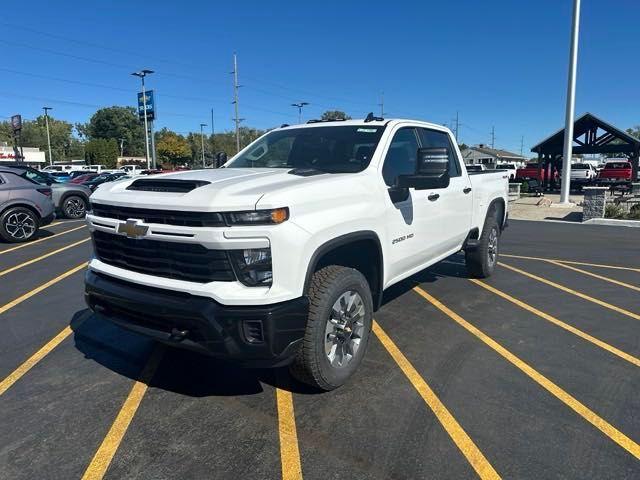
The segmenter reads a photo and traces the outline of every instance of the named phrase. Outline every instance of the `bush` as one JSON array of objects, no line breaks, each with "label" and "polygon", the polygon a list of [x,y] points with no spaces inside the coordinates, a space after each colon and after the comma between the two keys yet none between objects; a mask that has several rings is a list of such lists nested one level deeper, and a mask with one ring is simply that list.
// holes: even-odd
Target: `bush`
[{"label": "bush", "polygon": [[632,206],[628,215],[627,214],[627,219],[634,220],[640,220],[640,204],[635,204],[637,205]]},{"label": "bush", "polygon": [[528,193],[529,191],[529,186],[527,181],[521,183],[521,187],[520,190],[521,194],[524,193]]},{"label": "bush", "polygon": [[619,205],[613,204],[607,204],[605,208],[605,218],[620,219],[624,219],[626,213],[623,207]]}]

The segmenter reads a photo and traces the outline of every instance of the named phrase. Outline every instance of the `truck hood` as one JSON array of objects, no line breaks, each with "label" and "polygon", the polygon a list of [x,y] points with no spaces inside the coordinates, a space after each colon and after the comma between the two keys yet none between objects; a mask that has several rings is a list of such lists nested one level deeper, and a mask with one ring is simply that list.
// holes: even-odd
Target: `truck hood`
[{"label": "truck hood", "polygon": [[[130,179],[106,183],[99,186],[91,197],[91,202],[122,206],[134,206],[140,208],[199,211],[223,211],[254,210],[261,197],[273,192],[281,192],[291,186],[295,186],[305,182],[316,182],[331,175],[326,174],[304,177],[288,173],[292,169],[223,168],[219,169],[196,170],[149,176],[140,176]],[[208,182],[187,192],[166,192],[131,190],[127,188],[138,180],[165,180],[165,179]]]}]

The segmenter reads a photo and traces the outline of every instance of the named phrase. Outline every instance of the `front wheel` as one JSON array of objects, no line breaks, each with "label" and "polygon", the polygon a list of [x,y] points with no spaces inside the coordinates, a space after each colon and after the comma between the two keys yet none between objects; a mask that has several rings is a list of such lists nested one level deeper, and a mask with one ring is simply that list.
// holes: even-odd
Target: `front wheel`
[{"label": "front wheel", "polygon": [[476,248],[465,252],[465,262],[470,276],[477,278],[485,278],[490,276],[493,272],[498,261],[500,230],[496,217],[496,213],[494,209],[488,215],[485,221],[480,239]]},{"label": "front wheel", "polygon": [[344,384],[356,370],[363,359],[371,332],[373,308],[372,297],[368,282],[360,272],[351,268],[333,265],[325,267],[314,273],[308,293],[310,304],[309,313],[304,340],[290,368],[292,375],[302,382],[325,391],[332,390]]},{"label": "front wheel", "polygon": [[76,195],[72,195],[64,199],[62,209],[64,214],[66,218],[72,219],[76,219],[83,218],[86,213],[87,203],[84,198]]},{"label": "front wheel", "polygon": [[17,207],[6,210],[0,217],[0,237],[9,242],[15,243],[27,241],[34,237],[38,229],[39,221],[35,213],[28,209],[23,207]]}]

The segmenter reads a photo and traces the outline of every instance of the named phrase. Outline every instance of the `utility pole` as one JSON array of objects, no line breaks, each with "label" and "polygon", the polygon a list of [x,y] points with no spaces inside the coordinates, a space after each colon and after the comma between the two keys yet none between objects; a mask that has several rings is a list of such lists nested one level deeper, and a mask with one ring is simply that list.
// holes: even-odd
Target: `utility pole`
[{"label": "utility pole", "polygon": [[48,112],[48,111],[53,109],[51,107],[43,106],[45,121],[47,137],[48,146],[49,160],[49,165],[53,165],[52,154],[50,136],[49,126],[48,117],[49,119]]},{"label": "utility pole", "polygon": [[380,107],[380,114],[383,119],[385,115],[384,108],[384,92],[382,91],[380,95],[380,103],[378,104]]},{"label": "utility pole", "polygon": [[459,142],[459,113],[457,110],[456,114],[455,123],[455,136],[456,142],[460,143]]},{"label": "utility pole", "polygon": [[494,149],[495,149],[495,126],[492,126],[491,135],[491,148]]},{"label": "utility pole", "polygon": [[120,156],[123,157],[124,155],[123,150],[124,144],[124,140],[122,137],[120,140]]},{"label": "utility pole", "polygon": [[570,181],[574,119],[576,78],[578,46],[579,36],[580,10],[581,0],[574,0],[570,51],[568,76],[567,97],[565,126],[563,156],[563,161],[560,202],[561,205],[569,205]]},{"label": "utility pole", "polygon": [[145,80],[145,76],[155,72],[151,71],[153,70],[144,69],[138,72],[133,72],[131,75],[139,77],[141,79],[144,116],[145,145],[147,169],[150,169],[149,139],[149,134],[147,114],[146,103]]},{"label": "utility pole", "polygon": [[522,156],[523,156],[524,142],[524,136],[521,136],[520,154]]},{"label": "utility pole", "polygon": [[239,118],[238,91],[240,87],[238,83],[237,55],[234,51],[233,58],[234,68],[232,72],[234,84],[234,98],[233,102],[235,110],[235,116],[234,120],[235,124],[236,148],[238,153],[240,150],[240,135],[239,126],[242,119]]},{"label": "utility pole", "polygon": [[212,136],[215,135],[215,131],[214,124],[215,126],[214,119],[214,110],[215,109],[211,108],[211,132]]},{"label": "utility pole", "polygon": [[300,102],[298,103],[294,103],[290,105],[298,109],[298,123],[301,124],[302,122],[302,111],[303,107],[309,105],[309,103],[307,102]]},{"label": "utility pole", "polygon": [[203,123],[200,124],[201,136],[201,147],[202,167],[206,169],[205,159],[204,140],[204,134],[203,127],[207,126],[207,124]]}]

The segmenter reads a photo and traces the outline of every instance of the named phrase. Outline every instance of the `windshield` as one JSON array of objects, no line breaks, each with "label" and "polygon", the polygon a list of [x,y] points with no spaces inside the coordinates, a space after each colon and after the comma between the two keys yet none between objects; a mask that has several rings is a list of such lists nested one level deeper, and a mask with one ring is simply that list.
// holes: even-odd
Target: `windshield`
[{"label": "windshield", "polygon": [[384,130],[382,126],[361,125],[363,126],[328,126],[290,129],[274,131],[259,139],[227,166],[231,168],[292,168],[313,169],[330,173],[360,172],[367,167]]},{"label": "windshield", "polygon": [[570,168],[577,169],[588,169],[590,168],[588,164],[575,164]]},{"label": "windshield", "polygon": [[611,162],[606,164],[605,168],[608,169],[627,169],[631,168],[631,164],[627,162]]}]

